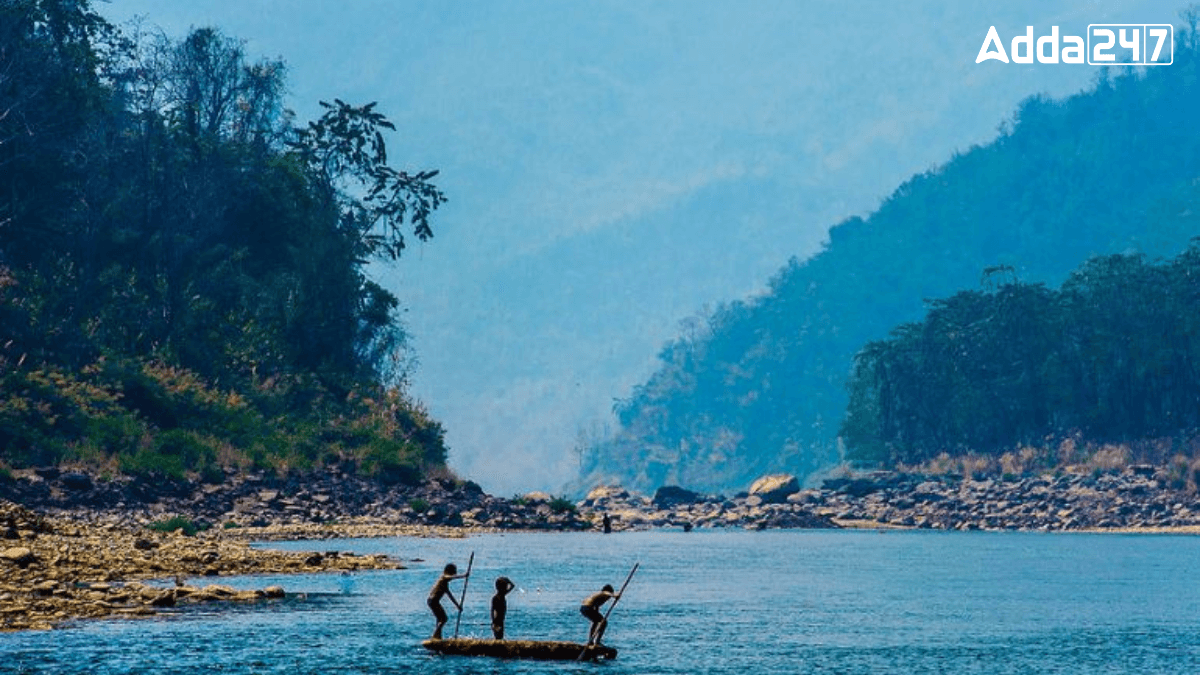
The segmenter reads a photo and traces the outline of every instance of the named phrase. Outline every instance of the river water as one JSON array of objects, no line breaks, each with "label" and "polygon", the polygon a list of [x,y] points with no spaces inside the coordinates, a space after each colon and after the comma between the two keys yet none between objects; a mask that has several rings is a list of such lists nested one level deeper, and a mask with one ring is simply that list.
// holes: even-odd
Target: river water
[{"label": "river water", "polygon": [[[410,538],[274,544],[279,547],[389,554],[409,562],[409,569],[344,575],[232,578],[219,581],[244,589],[279,583],[290,592],[286,600],[248,606],[198,606],[151,619],[87,621],[53,632],[0,634],[0,673],[254,673],[286,675],[360,673],[631,673],[731,673],[946,674],[1200,674],[1200,538],[1190,536],[840,531],[661,531],[611,534],[495,534],[452,540]],[[509,637],[584,641],[588,624],[578,611],[579,601],[607,582],[618,587],[635,561],[642,565],[613,613],[605,642],[621,651],[617,660],[599,664],[541,663],[430,655],[420,645],[434,624],[424,599],[444,562],[464,567],[472,550],[476,557],[460,634],[489,637],[488,608],[495,577],[503,573],[519,585],[509,597]]]}]

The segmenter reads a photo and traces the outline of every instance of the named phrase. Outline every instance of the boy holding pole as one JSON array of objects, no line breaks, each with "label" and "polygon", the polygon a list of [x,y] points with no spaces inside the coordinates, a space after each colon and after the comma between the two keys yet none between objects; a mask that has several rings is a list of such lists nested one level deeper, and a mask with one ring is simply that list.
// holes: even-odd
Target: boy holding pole
[{"label": "boy holding pole", "polygon": [[460,601],[456,599],[449,587],[451,581],[462,578],[467,578],[470,574],[458,575],[456,566],[452,563],[446,565],[443,572],[431,590],[427,602],[435,617],[436,624],[432,639],[442,640],[442,629],[448,620],[448,616],[441,604],[441,597],[447,596],[459,611],[461,616],[462,606]]}]

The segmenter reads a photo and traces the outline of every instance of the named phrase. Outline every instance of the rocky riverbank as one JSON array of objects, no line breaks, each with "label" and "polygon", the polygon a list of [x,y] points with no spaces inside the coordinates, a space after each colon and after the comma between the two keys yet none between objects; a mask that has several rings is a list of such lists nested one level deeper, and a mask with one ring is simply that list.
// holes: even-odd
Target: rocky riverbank
[{"label": "rocky riverbank", "polygon": [[1116,472],[1062,473],[1014,478],[971,478],[885,473],[826,482],[825,490],[797,492],[796,501],[839,520],[860,521],[887,526],[963,530],[1100,531],[1185,531],[1200,526],[1200,496],[1185,489],[1168,471],[1151,466],[1133,466]]},{"label": "rocky riverbank", "polygon": [[669,486],[659,489],[652,498],[630,492],[618,486],[600,486],[593,489],[579,505],[581,516],[603,526],[606,516],[611,530],[639,530],[674,527],[690,530],[696,528],[794,529],[834,528],[839,527],[830,516],[805,505],[788,500],[789,496],[799,491],[799,484],[793,476],[771,476],[756,481],[751,491],[730,497],[701,495],[683,488]]},{"label": "rocky riverbank", "polygon": [[460,537],[471,531],[522,530],[578,530],[591,528],[570,502],[540,493],[506,500],[485,494],[474,482],[435,478],[415,486],[381,484],[341,472],[276,477],[230,473],[221,484],[122,477],[111,479],[49,467],[5,473],[0,479],[0,630],[49,628],[73,619],[118,615],[144,616],[199,602],[275,601],[287,594],[279,587],[242,593],[218,584],[197,582],[227,575],[397,568],[399,563],[381,556],[360,556],[336,551],[292,553],[249,548],[252,541],[394,536]]},{"label": "rocky riverbank", "polygon": [[[280,587],[242,593],[216,583],[200,583],[223,575],[397,568],[396,560],[334,551],[295,553],[250,548],[249,541],[391,536],[465,536],[470,532],[513,530],[639,530],[661,528],[918,528],[948,530],[1200,532],[1200,497],[1169,469],[1135,465],[1121,470],[1008,477],[985,477],[877,472],[826,480],[821,487],[803,489],[792,475],[766,476],[733,497],[703,495],[674,485],[661,488],[652,496],[637,495],[617,486],[598,486],[577,504],[538,493],[506,499],[486,495],[475,483],[441,479],[414,486],[386,486],[341,474],[275,479],[234,475],[221,485],[191,484],[155,485],[133,479],[105,481],[86,475],[43,470],[19,473],[0,482],[0,498],[22,500],[23,507],[0,499],[0,630],[51,627],[79,617],[152,614],[199,601],[271,601],[287,595]],[[192,536],[155,530],[173,521],[201,529]]]},{"label": "rocky riverbank", "polygon": [[824,481],[820,487],[803,489],[794,476],[765,476],[733,497],[706,495],[669,485],[647,497],[616,486],[598,486],[578,503],[537,493],[505,499],[486,494],[475,482],[433,478],[419,485],[384,485],[338,471],[281,478],[232,474],[221,484],[155,482],[126,477],[110,480],[50,469],[19,472],[0,484],[0,496],[47,514],[91,526],[141,528],[178,516],[221,532],[226,539],[261,540],[420,535],[457,537],[472,531],[523,530],[600,530],[606,515],[613,530],[664,528],[792,528],[893,527],[970,530],[1141,530],[1200,528],[1200,501],[1194,488],[1167,468],[1139,464],[1117,470],[992,477],[886,472],[859,473]]},{"label": "rocky riverbank", "polygon": [[[49,517],[8,502],[0,502],[0,630],[48,629],[73,619],[109,616],[148,616],[190,604],[206,602],[264,602],[286,598],[286,591],[278,585],[251,591],[239,591],[215,582],[222,575],[340,571],[399,568],[399,563],[384,556],[362,556],[336,551],[302,553],[252,549],[245,540],[223,537],[220,532],[201,533],[191,538],[179,532],[163,533],[143,528],[131,529],[116,525],[87,525],[75,520]],[[158,584],[141,583],[153,579],[161,580]]]},{"label": "rocky riverbank", "polygon": [[0,497],[39,511],[105,525],[144,526],[175,516],[182,516],[204,527],[244,531],[246,535],[264,539],[340,536],[353,527],[360,537],[433,531],[439,528],[505,530],[586,530],[592,525],[579,517],[572,503],[542,493],[509,500],[488,495],[474,482],[449,479],[429,479],[419,485],[385,484],[340,471],[275,476],[231,472],[218,484],[181,480],[154,480],[125,476],[106,478],[54,468],[14,471],[8,480],[0,480]]},{"label": "rocky riverbank", "polygon": [[677,487],[662,488],[652,497],[634,494],[617,487],[605,486],[594,489],[581,504],[581,515],[595,520],[607,513],[614,529],[645,529],[661,527],[739,527],[757,529],[784,527],[864,527],[962,530],[1097,531],[1200,531],[1200,497],[1169,471],[1151,466],[1132,466],[1118,471],[1082,473],[1063,472],[1025,477],[971,477],[878,472],[828,480],[819,488],[801,489],[795,477],[784,475],[762,477],[746,492],[730,497],[700,495]]}]

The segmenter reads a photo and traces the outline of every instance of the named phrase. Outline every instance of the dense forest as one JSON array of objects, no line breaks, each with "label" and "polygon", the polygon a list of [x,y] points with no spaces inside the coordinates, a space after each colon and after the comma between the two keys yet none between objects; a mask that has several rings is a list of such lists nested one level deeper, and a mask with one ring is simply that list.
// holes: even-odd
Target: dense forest
[{"label": "dense forest", "polygon": [[1148,265],[1140,254],[1117,254],[1091,259],[1070,275],[1059,290],[1010,280],[989,291],[964,291],[933,303],[923,320],[897,327],[887,339],[870,343],[857,355],[850,387],[850,401],[842,432],[851,458],[892,466],[925,464],[940,454],[998,456],[1028,447],[1056,451],[1056,444],[1044,441],[1078,436],[1102,444],[1174,437],[1186,441],[1200,427],[1200,246],[1200,239],[1174,260]]},{"label": "dense forest", "polygon": [[395,127],[371,104],[323,103],[323,117],[302,125],[283,107],[285,63],[249,58],[240,41],[203,27],[177,40],[138,28],[119,30],[94,12],[88,0],[3,0],[0,4],[0,469],[74,462],[104,471],[220,481],[226,469],[308,470],[334,464],[387,480],[415,480],[429,470],[445,469],[442,427],[404,393],[407,354],[398,298],[365,275],[370,261],[399,259],[409,237],[431,238],[430,216],[446,198],[431,181],[436,171],[406,172],[389,165],[384,136]]},{"label": "dense forest", "polygon": [[[1143,69],[1121,67],[1100,69],[1092,88],[1061,101],[1036,96],[1023,102],[993,142],[958,153],[943,165],[909,179],[866,218],[853,217],[831,228],[824,250],[807,260],[793,260],[775,275],[762,296],[731,302],[687,323],[682,335],[663,347],[657,372],[614,405],[618,428],[611,435],[581,447],[581,486],[608,480],[647,490],[669,483],[713,491],[739,490],[764,473],[786,471],[809,477],[847,458],[839,437],[849,400],[847,385],[857,353],[869,342],[881,340],[897,325],[920,320],[928,299],[1001,283],[1004,271],[1022,282],[1001,292],[1038,295],[1038,284],[1060,284],[1081,262],[1096,256],[1133,252],[1152,258],[1177,255],[1200,230],[1200,125],[1200,42],[1196,38],[1196,11],[1187,11],[1177,36],[1173,66]],[[992,426],[1011,425],[1013,415],[1056,416],[1058,400],[1045,400],[1046,410],[1012,409]],[[1154,296],[1115,284],[1116,303],[1151,303]],[[1175,309],[1146,307],[1137,311],[1178,321]],[[1000,434],[1022,434],[1040,422],[1026,419]],[[1041,386],[1029,380],[1012,386]]]}]

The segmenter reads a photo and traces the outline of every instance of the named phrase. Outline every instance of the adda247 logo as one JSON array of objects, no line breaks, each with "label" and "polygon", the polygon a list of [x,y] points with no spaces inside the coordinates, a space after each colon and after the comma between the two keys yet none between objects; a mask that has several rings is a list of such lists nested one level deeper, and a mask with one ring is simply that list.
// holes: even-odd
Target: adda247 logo
[{"label": "adda247 logo", "polygon": [[1023,64],[1041,63],[1046,64],[1079,64],[1125,66],[1170,65],[1173,61],[1174,30],[1172,24],[1089,24],[1087,34],[1086,45],[1083,37],[1075,35],[1059,35],[1059,26],[1052,26],[1049,35],[1034,37],[1034,28],[1027,25],[1025,33],[1012,37],[1008,52],[994,25],[990,27],[975,62],[994,60],[1011,63]]}]

